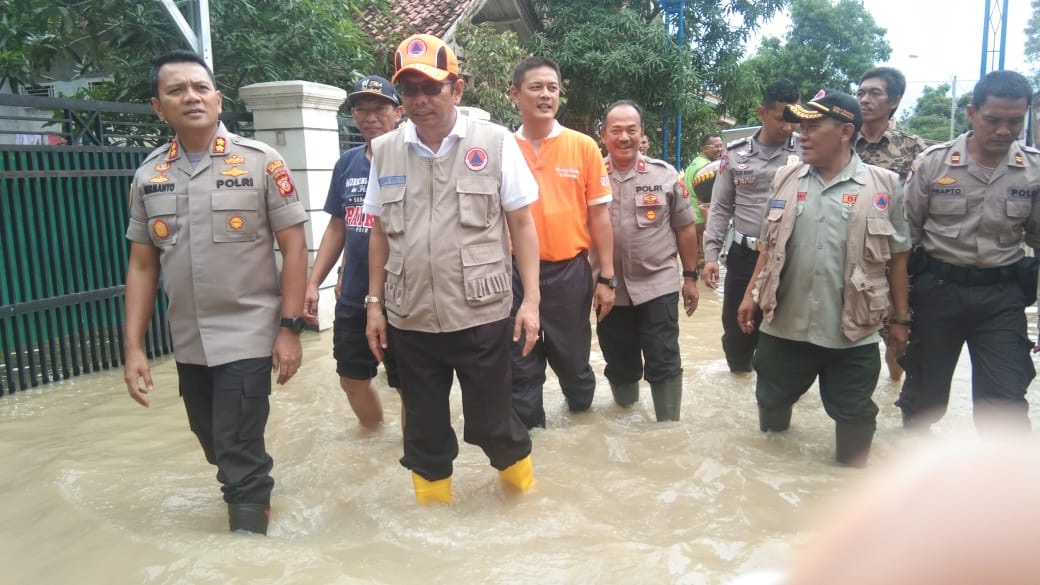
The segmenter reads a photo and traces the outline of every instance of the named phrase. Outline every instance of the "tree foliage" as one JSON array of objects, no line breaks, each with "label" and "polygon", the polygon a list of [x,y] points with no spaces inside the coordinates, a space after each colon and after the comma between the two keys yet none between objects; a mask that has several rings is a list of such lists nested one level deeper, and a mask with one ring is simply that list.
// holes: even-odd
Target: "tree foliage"
[{"label": "tree foliage", "polygon": [[[153,58],[174,48],[189,48],[159,2],[127,2],[123,0],[0,0],[4,7],[0,25],[0,77],[15,86],[42,82],[44,73],[59,63],[72,63],[72,76],[112,74],[114,80],[93,90],[93,98],[144,101],[150,97],[147,76]],[[348,88],[355,78],[371,67],[372,59],[367,39],[356,23],[361,9],[368,7],[378,9],[383,0],[210,0],[210,13],[213,58],[218,88],[225,93],[225,108],[236,109],[238,88],[255,82],[300,79]]]},{"label": "tree foliage", "polygon": [[598,118],[605,106],[618,99],[632,99],[644,108],[644,125],[651,134],[654,151],[659,148],[660,138],[654,131],[678,112],[683,116],[683,152],[694,153],[698,134],[714,127],[720,113],[704,99],[704,93],[721,94],[724,101],[729,93],[743,90],[741,83],[732,80],[746,40],[752,30],[789,0],[683,0],[683,45],[677,44],[677,22],[666,28],[661,1],[655,0],[535,0],[543,20],[543,28],[529,44],[532,53],[552,57],[561,67],[567,103],[559,115],[565,124],[590,134],[595,134]]},{"label": "tree foliage", "polygon": [[511,84],[511,73],[516,64],[527,56],[514,32],[499,33],[489,22],[478,25],[463,23],[456,28],[456,40],[461,50],[462,68],[469,81],[463,95],[463,104],[480,108],[488,112],[492,120],[511,128],[519,127],[521,117],[509,97],[508,91]]},{"label": "tree foliage", "polygon": [[1026,61],[1032,65],[1031,80],[1034,88],[1040,88],[1040,0],[1031,0],[1031,14],[1025,29],[1026,38],[1025,49],[1025,55]]},{"label": "tree foliage", "polygon": [[[750,78],[758,80],[761,88],[779,77],[788,77],[798,85],[804,96],[811,97],[821,88],[849,91],[863,73],[879,62],[887,60],[891,54],[891,48],[886,39],[886,30],[878,26],[860,0],[793,0],[790,12],[791,25],[783,40],[772,37],[765,38],[755,55],[742,64]],[[734,103],[734,109],[739,119],[754,118],[754,108],[760,100],[760,90],[747,97],[753,98],[750,102]]]},{"label": "tree foliage", "polygon": [[[951,85],[943,84],[935,88],[926,85],[912,110],[904,114],[901,120],[901,127],[906,131],[917,135],[929,140],[944,142],[950,139]],[[966,112],[966,106],[970,103],[972,94],[968,92],[958,97],[957,102],[956,120],[954,124],[954,132],[955,136],[967,131],[969,124]]]}]

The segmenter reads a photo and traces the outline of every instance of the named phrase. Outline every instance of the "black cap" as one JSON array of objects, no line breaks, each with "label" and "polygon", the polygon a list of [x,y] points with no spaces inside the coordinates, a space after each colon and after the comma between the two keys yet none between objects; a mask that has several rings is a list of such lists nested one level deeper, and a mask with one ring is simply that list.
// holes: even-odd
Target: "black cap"
[{"label": "black cap", "polygon": [[376,75],[370,75],[361,78],[356,82],[347,97],[348,104],[353,107],[357,99],[361,97],[370,96],[381,97],[389,101],[395,106],[400,105],[400,101],[396,92],[392,84],[384,78]]},{"label": "black cap", "polygon": [[862,124],[862,114],[857,100],[851,95],[837,91],[821,89],[810,101],[802,105],[796,104],[787,105],[783,113],[784,119],[789,122],[800,122],[806,120],[814,120],[829,117],[843,123],[852,123],[857,133],[860,129]]}]

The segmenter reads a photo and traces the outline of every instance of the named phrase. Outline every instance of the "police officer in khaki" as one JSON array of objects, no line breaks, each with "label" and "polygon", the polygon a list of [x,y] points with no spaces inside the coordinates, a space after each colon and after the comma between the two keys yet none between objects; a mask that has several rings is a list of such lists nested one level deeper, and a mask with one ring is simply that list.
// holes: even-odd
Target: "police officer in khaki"
[{"label": "police officer in khaki", "polygon": [[[786,120],[801,123],[800,139],[803,161],[782,167],[775,175],[761,234],[763,245],[752,280],[737,314],[746,333],[755,327],[754,313],[761,308],[763,320],[754,362],[761,431],[787,431],[795,403],[818,378],[821,396],[827,414],[836,421],[836,459],[844,465],[865,465],[876,426],[877,405],[871,399],[880,373],[879,330],[890,303],[898,316],[907,313],[907,258],[910,247],[909,232],[902,209],[902,190],[897,174],[863,163],[851,148],[862,121],[859,107],[852,95],[824,89],[803,106],[791,105],[785,111]],[[906,317],[891,320],[890,341],[900,351],[907,340]]]},{"label": "police officer in khaki", "polygon": [[[417,502],[451,502],[451,479],[458,446],[448,402],[454,374],[459,379],[465,423],[464,440],[481,447],[506,484],[522,491],[533,485],[530,436],[512,406],[511,342],[522,342],[524,356],[532,349],[539,331],[539,256],[537,236],[529,207],[538,197],[538,187],[512,134],[504,127],[466,117],[456,109],[465,86],[454,51],[439,38],[423,34],[407,37],[396,49],[394,81],[409,119],[402,127],[374,139],[364,212],[376,217],[370,236],[366,334],[373,354],[381,360],[390,340],[394,347],[406,413],[402,465],[411,470]],[[510,327],[512,269],[510,241],[525,294],[515,314],[515,327]]]},{"label": "police officer in khaki", "polygon": [[[905,426],[924,430],[943,417],[947,406],[953,372],[965,341],[972,361],[972,394],[976,425],[983,428],[1005,427],[1030,429],[1026,392],[1035,375],[1024,308],[1036,301],[1036,259],[1024,257],[1023,242],[1035,249],[1040,245],[1040,151],[1017,143],[1034,93],[1024,76],[1007,70],[989,73],[977,83],[967,112],[973,129],[953,141],[929,148],[919,159],[907,183],[906,207],[915,249],[910,265],[913,282],[910,299],[913,320],[909,346],[900,360],[907,374],[899,400]],[[997,421],[985,416],[994,412],[1002,415]]]},{"label": "police officer in khaki", "polygon": [[[168,122],[176,133],[175,140],[153,152],[136,172],[131,188],[130,220],[126,234],[131,243],[126,285],[125,378],[129,396],[147,408],[153,385],[148,360],[141,346],[155,301],[160,267],[169,301],[169,316],[180,388],[191,428],[198,438],[208,461],[216,466],[229,512],[230,529],[266,534],[273,483],[270,473],[273,463],[265,448],[264,431],[268,417],[272,368],[278,372],[278,384],[285,384],[299,368],[302,354],[299,337],[306,279],[306,247],[303,223],[308,220],[291,177],[279,154],[263,143],[233,135],[219,121],[222,99],[206,62],[193,52],[175,51],[157,58],[151,71],[152,105],[159,118]],[[275,263],[274,242],[282,253],[281,280]]]},{"label": "police officer in khaki", "polygon": [[[718,288],[720,256],[725,255],[727,268],[724,286],[722,316],[723,331],[722,345],[730,372],[749,372],[758,337],[757,330],[745,334],[739,325],[736,314],[758,257],[757,237],[764,214],[770,183],[776,170],[799,156],[799,148],[793,137],[793,125],[783,118],[784,107],[799,102],[798,87],[790,80],[782,78],[767,86],[757,111],[762,126],[753,136],[731,142],[720,159],[710,199],[711,205],[703,240],[705,264],[702,273],[707,287]],[[733,242],[727,250],[722,250],[731,222],[735,231]]]},{"label": "police officer in khaki", "polygon": [[615,402],[624,408],[638,401],[640,379],[645,378],[650,383],[656,418],[660,421],[679,421],[683,386],[678,337],[679,274],[675,259],[678,252],[682,267],[681,293],[686,314],[691,315],[697,307],[697,236],[694,212],[681,174],[664,161],[645,157],[637,149],[643,130],[641,110],[634,101],[622,100],[609,105],[604,112],[601,138],[608,152],[606,163],[613,193],[610,208],[614,237],[613,262],[617,285],[613,310],[597,325],[597,334],[606,365],[605,371]]}]

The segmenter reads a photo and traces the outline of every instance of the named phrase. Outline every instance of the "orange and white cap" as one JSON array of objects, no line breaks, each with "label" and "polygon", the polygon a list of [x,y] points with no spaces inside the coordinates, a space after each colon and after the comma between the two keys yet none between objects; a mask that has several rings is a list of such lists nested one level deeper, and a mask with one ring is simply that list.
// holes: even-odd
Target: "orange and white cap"
[{"label": "orange and white cap", "polygon": [[403,71],[415,71],[436,81],[443,81],[452,75],[458,77],[460,73],[457,57],[451,48],[440,39],[431,35],[423,34],[415,34],[405,39],[398,47],[394,56],[395,72],[391,80],[394,84]]}]

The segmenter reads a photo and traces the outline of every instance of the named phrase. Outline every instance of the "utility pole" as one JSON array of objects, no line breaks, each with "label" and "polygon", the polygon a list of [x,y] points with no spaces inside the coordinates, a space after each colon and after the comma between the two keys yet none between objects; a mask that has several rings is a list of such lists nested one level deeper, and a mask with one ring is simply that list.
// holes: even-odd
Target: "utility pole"
[{"label": "utility pole", "polygon": [[[681,151],[682,131],[682,112],[676,105],[674,114],[670,114],[666,109],[662,117],[662,159],[671,161],[676,169],[682,169]],[[684,12],[685,4],[684,0],[661,0],[660,2],[664,15],[666,29],[675,39],[679,47],[684,47]],[[669,159],[669,127],[674,128],[674,159]],[[685,88],[689,90],[693,88]]]},{"label": "utility pole", "polygon": [[160,0],[160,3],[176,26],[181,35],[194,51],[202,57],[212,71],[214,69],[213,63],[209,11],[209,0],[188,0],[188,18],[192,21],[189,23],[173,0]]}]

